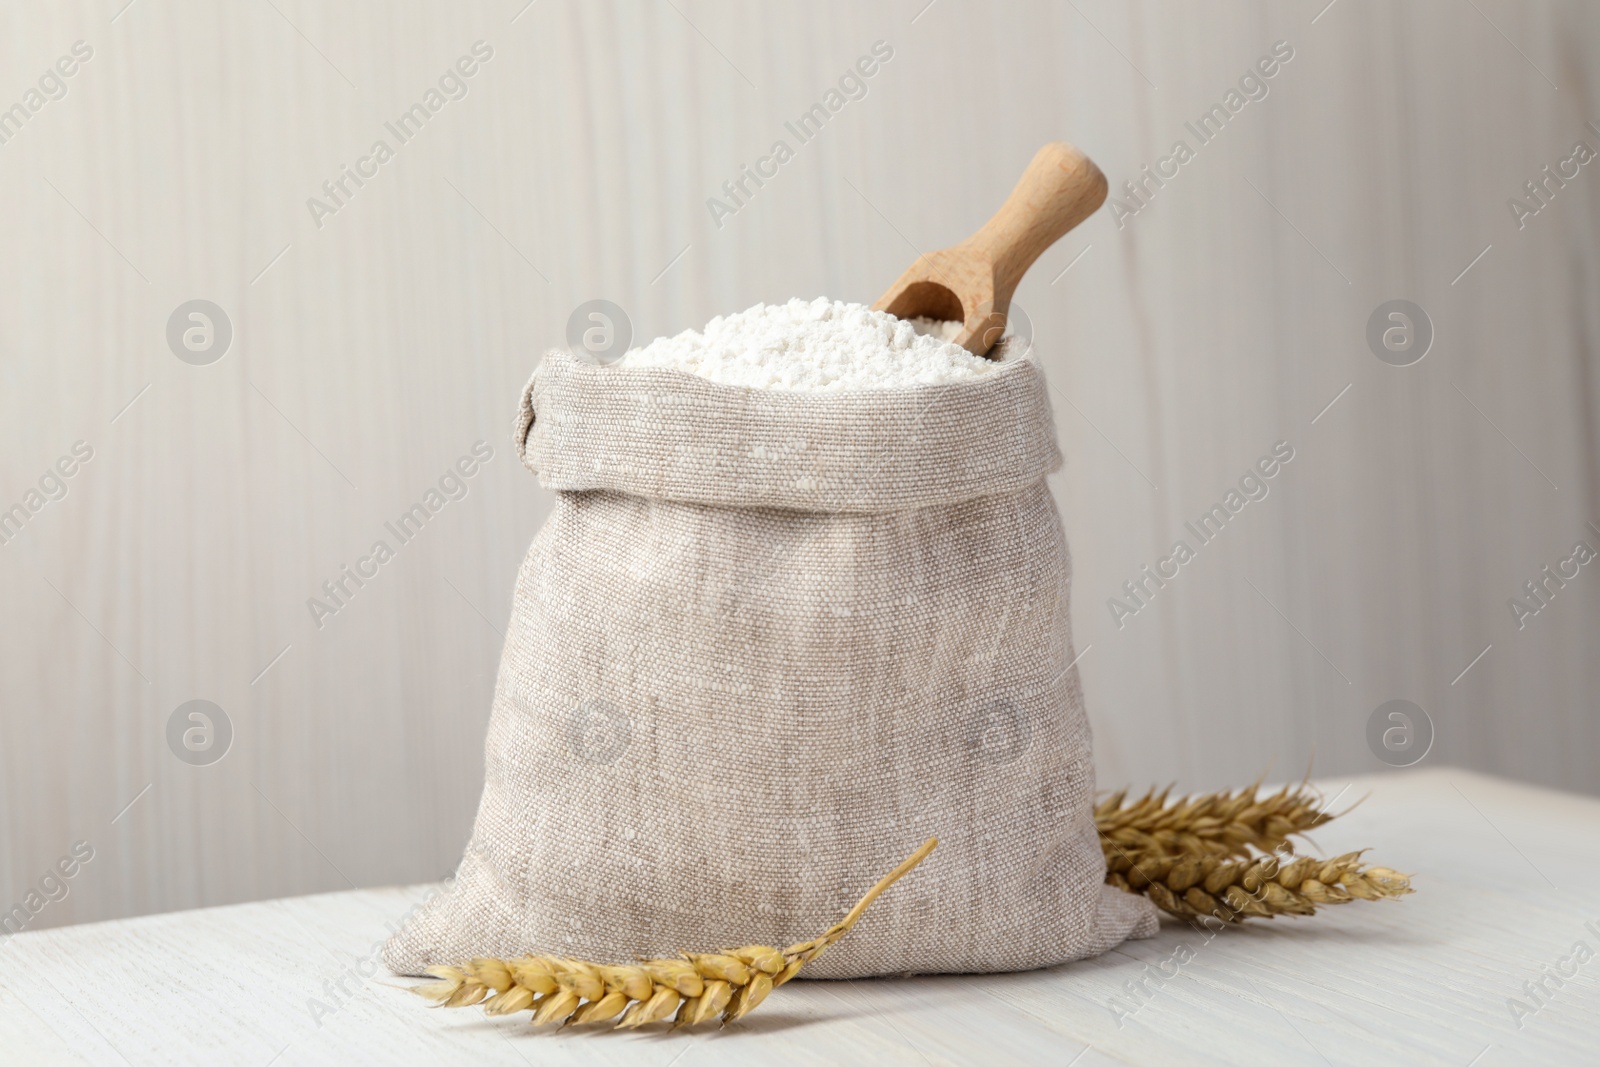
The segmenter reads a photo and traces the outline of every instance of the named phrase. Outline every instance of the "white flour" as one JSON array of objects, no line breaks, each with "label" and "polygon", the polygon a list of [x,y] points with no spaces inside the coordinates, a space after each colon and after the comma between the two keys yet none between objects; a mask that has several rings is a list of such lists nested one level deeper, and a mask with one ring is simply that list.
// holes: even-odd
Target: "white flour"
[{"label": "white flour", "polygon": [[820,298],[812,301],[793,299],[782,305],[757,305],[745,311],[712,319],[701,332],[690,330],[626,352],[619,366],[669,368],[692,373],[720,383],[801,392],[860,390],[951,382],[978,377],[1000,364],[972,354],[947,340],[960,330],[961,323],[922,319],[904,320],[863,306]]}]

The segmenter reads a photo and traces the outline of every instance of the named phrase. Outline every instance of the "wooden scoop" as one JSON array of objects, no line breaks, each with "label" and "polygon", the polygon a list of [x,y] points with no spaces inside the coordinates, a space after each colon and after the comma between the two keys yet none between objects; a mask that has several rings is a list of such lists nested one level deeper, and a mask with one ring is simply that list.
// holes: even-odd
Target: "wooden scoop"
[{"label": "wooden scoop", "polygon": [[921,256],[872,307],[903,319],[920,316],[943,320],[960,320],[964,326],[953,342],[983,357],[1003,336],[1012,295],[1026,270],[1052,244],[1095,211],[1107,197],[1107,181],[1097,166],[1071,145],[1056,141],[1040,149],[1001,208],[983,227],[961,244]]}]

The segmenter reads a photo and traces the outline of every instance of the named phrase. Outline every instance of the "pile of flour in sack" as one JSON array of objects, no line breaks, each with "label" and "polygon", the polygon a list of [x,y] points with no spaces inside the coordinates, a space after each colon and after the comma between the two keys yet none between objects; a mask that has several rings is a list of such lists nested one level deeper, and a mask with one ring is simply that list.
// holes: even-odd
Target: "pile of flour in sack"
[{"label": "pile of flour in sack", "polygon": [[677,369],[718,383],[797,392],[825,392],[878,389],[953,382],[980,377],[1000,364],[973,354],[950,341],[963,324],[922,318],[904,320],[862,305],[819,298],[809,301],[794,298],[783,304],[758,304],[742,312],[713,318],[702,331],[688,330],[628,351],[617,366]]}]

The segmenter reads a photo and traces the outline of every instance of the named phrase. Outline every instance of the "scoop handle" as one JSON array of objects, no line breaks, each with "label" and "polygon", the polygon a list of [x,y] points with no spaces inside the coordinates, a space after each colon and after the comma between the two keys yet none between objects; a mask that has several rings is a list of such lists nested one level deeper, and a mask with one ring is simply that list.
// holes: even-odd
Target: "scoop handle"
[{"label": "scoop handle", "polygon": [[1024,273],[1048,247],[1099,208],[1107,196],[1107,182],[1102,172],[1089,158],[1068,143],[1052,142],[1039,149],[1004,204],[986,224],[957,248],[993,265],[995,308],[1003,313]]}]

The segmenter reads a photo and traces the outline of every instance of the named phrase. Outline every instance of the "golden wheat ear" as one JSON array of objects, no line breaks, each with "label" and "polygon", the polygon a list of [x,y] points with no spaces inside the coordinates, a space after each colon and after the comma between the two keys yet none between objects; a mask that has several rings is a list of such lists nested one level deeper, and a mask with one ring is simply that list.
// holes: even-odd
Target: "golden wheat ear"
[{"label": "golden wheat ear", "polygon": [[841,921],[816,938],[781,949],[759,944],[711,953],[684,953],[681,959],[648,959],[632,965],[606,965],[553,956],[529,956],[514,960],[478,958],[460,967],[434,967],[426,972],[434,981],[413,987],[411,991],[441,1006],[454,1007],[482,1002],[488,1016],[533,1010],[533,1025],[608,1023],[617,1028],[635,1028],[672,1018],[675,1028],[694,1025],[720,1015],[725,1026],[754,1010],[771,992],[844,937],[872,903],[895,882],[922,862],[938,844],[932,837],[872,887]]},{"label": "golden wheat ear", "polygon": [[1193,920],[1215,919],[1232,924],[1253,917],[1271,918],[1281,915],[1312,915],[1318,908],[1358,899],[1371,901],[1393,899],[1412,893],[1409,877],[1386,867],[1363,867],[1358,851],[1328,859],[1300,857],[1283,864],[1273,855],[1241,860],[1215,856],[1143,856],[1126,872],[1108,872],[1107,883],[1126,891],[1146,895],[1158,908],[1172,915]]},{"label": "golden wheat ear", "polygon": [[1293,851],[1292,837],[1302,836],[1332,820],[1320,795],[1305,782],[1285,787],[1267,797],[1258,797],[1260,781],[1247,788],[1178,799],[1169,803],[1170,789],[1152,790],[1130,804],[1125,789],[1105,797],[1094,810],[1103,851],[1114,869],[1125,870],[1129,858],[1141,855],[1200,855],[1248,857],[1253,849],[1265,853]]},{"label": "golden wheat ear", "polygon": [[1247,788],[1168,801],[1171,790],[1152,790],[1130,804],[1125,790],[1111,794],[1099,803],[1094,812],[1107,867],[1106,882],[1125,891],[1145,895],[1162,910],[1182,918],[1238,923],[1248,918],[1314,914],[1318,907],[1351,901],[1394,899],[1412,892],[1409,877],[1386,867],[1363,867],[1358,851],[1326,860],[1295,856],[1291,840],[1335,819],[1306,780],[1259,798],[1260,781]]}]

